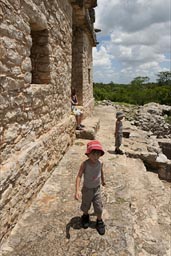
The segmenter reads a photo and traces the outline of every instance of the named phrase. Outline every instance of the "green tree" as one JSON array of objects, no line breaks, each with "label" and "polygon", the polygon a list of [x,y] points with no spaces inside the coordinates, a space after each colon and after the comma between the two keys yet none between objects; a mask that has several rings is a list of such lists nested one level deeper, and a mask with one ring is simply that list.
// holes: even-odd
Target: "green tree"
[{"label": "green tree", "polygon": [[171,85],[171,71],[162,71],[164,72],[159,72],[159,74],[157,74],[158,77],[157,81],[159,85]]},{"label": "green tree", "polygon": [[144,77],[142,76],[138,76],[134,78],[131,82],[132,85],[141,85],[145,83],[149,82],[150,78],[149,80],[149,77],[145,76]]}]

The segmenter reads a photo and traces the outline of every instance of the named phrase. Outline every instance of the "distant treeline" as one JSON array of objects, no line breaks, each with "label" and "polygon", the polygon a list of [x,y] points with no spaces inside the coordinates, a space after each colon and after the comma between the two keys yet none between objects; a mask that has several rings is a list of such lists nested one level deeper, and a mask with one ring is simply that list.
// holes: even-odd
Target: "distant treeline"
[{"label": "distant treeline", "polygon": [[157,75],[158,79],[157,79],[156,83],[150,83],[149,81],[149,77],[145,76],[146,77],[141,76],[135,77],[130,84],[125,85],[121,84],[116,84],[112,82],[108,84],[98,83],[94,83],[94,94],[95,100],[99,101],[104,100],[109,100],[115,102],[122,102],[137,105],[143,105],[150,102],[155,102],[160,104],[171,105],[171,71],[165,71],[163,72],[159,72]]},{"label": "distant treeline", "polygon": [[171,105],[171,86],[169,85],[162,85],[162,86],[156,83],[140,84],[142,85],[131,84],[125,85],[119,84],[115,84],[111,82],[111,83],[107,84],[99,83],[94,83],[94,94],[95,100],[99,101],[104,100],[109,100],[113,102],[121,102],[138,105],[143,105],[150,102],[155,102],[160,104]]}]

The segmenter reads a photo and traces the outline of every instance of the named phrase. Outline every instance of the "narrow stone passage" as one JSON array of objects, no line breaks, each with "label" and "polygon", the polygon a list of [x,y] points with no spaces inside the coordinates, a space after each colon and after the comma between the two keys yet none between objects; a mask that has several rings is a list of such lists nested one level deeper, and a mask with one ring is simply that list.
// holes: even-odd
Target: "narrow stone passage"
[{"label": "narrow stone passage", "polygon": [[103,157],[106,185],[102,190],[104,209],[103,219],[106,225],[106,234],[100,237],[95,228],[95,222],[96,218],[93,214],[93,210],[91,208],[91,220],[90,227],[85,230],[80,227],[80,202],[74,201],[75,178],[81,163],[86,158],[85,151],[88,140],[76,139],[74,145],[70,148],[45,184],[36,198],[15,227],[7,241],[1,247],[0,256],[105,256],[110,256],[114,255],[121,256],[148,256],[152,255],[171,256],[171,215],[170,184],[162,182],[155,173],[151,173],[147,172],[142,161],[138,159],[129,158],[125,155],[116,155],[113,153],[114,149],[114,136],[115,108],[111,106],[99,106],[95,108],[95,116],[100,117],[100,128],[97,134],[96,139],[100,140],[106,153]]}]

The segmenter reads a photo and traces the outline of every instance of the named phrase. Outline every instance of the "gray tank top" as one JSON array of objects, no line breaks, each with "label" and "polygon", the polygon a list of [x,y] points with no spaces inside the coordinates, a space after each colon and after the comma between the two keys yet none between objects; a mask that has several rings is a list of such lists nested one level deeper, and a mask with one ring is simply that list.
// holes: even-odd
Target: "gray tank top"
[{"label": "gray tank top", "polygon": [[102,164],[98,159],[97,164],[91,165],[89,162],[89,160],[86,160],[85,163],[84,175],[84,179],[83,186],[89,188],[94,188],[98,187],[101,183],[101,172]]}]

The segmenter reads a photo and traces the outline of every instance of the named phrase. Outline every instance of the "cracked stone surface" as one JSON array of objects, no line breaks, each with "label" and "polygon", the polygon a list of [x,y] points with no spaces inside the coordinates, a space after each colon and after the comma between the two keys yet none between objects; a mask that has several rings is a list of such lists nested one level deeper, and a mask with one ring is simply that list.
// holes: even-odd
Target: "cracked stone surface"
[{"label": "cracked stone surface", "polygon": [[[114,140],[115,108],[112,106],[97,106],[95,109],[95,116],[100,118],[100,128],[96,135],[96,139],[100,140],[105,150],[105,154],[102,158],[104,163],[104,171],[106,182],[106,186],[102,188],[102,193],[104,208],[103,218],[106,225],[106,232],[104,236],[100,236],[95,229],[95,222],[96,218],[93,213],[93,209],[90,210],[91,218],[90,227],[86,230],[81,228],[80,221],[81,212],[80,209],[80,202],[74,200],[75,178],[81,163],[86,157],[84,154],[88,140],[76,139],[74,144],[67,152],[30,206],[19,221],[12,231],[8,239],[2,243],[0,251],[0,256],[106,256],[148,256],[152,255],[163,256],[171,256],[171,184],[165,181],[159,179],[157,174],[152,172],[147,172],[143,162],[139,159],[129,158],[127,154],[121,155],[114,155]],[[128,150],[129,144],[127,138],[125,146],[123,140],[123,147],[124,151]]]}]

